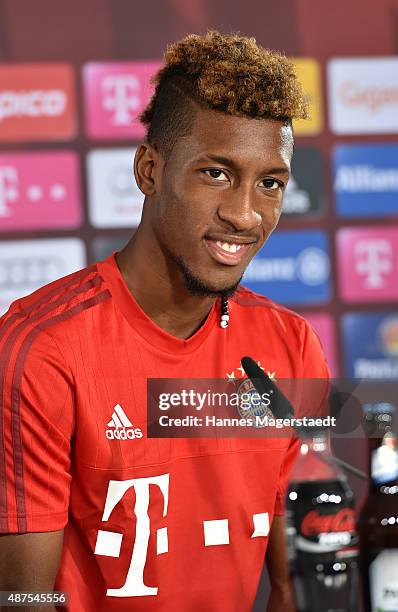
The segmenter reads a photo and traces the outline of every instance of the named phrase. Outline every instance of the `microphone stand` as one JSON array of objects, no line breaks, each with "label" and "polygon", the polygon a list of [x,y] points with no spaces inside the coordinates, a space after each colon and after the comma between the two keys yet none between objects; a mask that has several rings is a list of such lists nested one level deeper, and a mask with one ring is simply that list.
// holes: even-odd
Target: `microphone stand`
[{"label": "microphone stand", "polygon": [[[268,377],[252,358],[246,356],[242,358],[241,363],[244,370],[256,390],[260,396],[271,387],[278,399],[278,406],[280,414],[278,415],[271,409],[274,415],[283,418],[290,418],[294,417],[294,411],[293,407],[289,401],[274,382]],[[343,460],[333,455],[333,460],[348,472],[363,480],[369,480],[368,474]],[[331,463],[326,457],[321,457],[327,463]]]}]

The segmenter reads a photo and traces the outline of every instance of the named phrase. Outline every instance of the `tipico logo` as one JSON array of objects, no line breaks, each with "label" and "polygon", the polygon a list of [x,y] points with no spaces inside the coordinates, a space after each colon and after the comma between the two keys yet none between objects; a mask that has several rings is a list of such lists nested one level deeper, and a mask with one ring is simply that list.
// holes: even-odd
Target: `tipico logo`
[{"label": "tipico logo", "polygon": [[0,141],[25,141],[70,140],[75,136],[77,124],[75,101],[74,76],[73,67],[68,64],[41,63],[37,64],[3,64],[0,68]]}]

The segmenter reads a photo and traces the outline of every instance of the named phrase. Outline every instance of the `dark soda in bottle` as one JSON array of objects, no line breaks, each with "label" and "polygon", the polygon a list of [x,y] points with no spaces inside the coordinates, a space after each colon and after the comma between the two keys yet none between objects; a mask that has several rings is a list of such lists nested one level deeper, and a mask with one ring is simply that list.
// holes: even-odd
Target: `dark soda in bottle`
[{"label": "dark soda in bottle", "polygon": [[392,429],[395,407],[388,403],[365,404],[365,426],[367,431],[369,448],[369,473],[370,477],[369,492],[360,512],[358,524],[360,539],[361,575],[363,590],[365,612],[398,612],[398,450],[396,436]]},{"label": "dark soda in bottle", "polygon": [[308,433],[303,437],[299,456],[293,470],[286,500],[287,540],[290,571],[295,594],[297,610],[301,612],[353,612],[357,610],[358,592],[358,541],[354,508],[354,496],[345,476],[335,462],[329,450],[326,432],[318,431],[314,433]]}]

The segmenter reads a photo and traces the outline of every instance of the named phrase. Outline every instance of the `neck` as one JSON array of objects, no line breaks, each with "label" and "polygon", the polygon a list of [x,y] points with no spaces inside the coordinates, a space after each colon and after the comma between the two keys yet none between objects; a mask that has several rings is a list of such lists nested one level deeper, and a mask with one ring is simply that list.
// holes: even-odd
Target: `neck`
[{"label": "neck", "polygon": [[190,294],[186,287],[180,271],[168,263],[160,249],[150,248],[151,241],[147,239],[142,229],[138,228],[134,236],[129,242],[118,254],[116,258],[119,268],[128,288],[143,311],[163,330],[176,337],[186,339],[193,335],[204,322],[214,303],[216,298],[207,296],[198,296]]}]

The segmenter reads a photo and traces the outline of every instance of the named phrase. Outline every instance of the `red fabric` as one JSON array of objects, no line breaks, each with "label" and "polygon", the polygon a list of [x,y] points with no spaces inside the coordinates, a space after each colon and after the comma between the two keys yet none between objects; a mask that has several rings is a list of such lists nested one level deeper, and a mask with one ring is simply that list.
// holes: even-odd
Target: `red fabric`
[{"label": "red fabric", "polygon": [[[213,308],[203,326],[188,340],[178,339],[159,329],[142,311],[128,291],[113,256],[99,264],[44,287],[31,296],[16,301],[0,321],[0,387],[2,407],[0,457],[0,521],[3,534],[65,529],[64,550],[55,588],[69,592],[69,610],[194,610],[242,611],[251,609],[264,559],[268,536],[254,536],[254,515],[268,513],[270,525],[274,514],[282,514],[287,478],[297,450],[297,442],[286,438],[147,439],[146,434],[146,386],[148,377],[213,378],[241,377],[240,358],[249,354],[277,378],[327,377],[327,369],[317,337],[303,318],[241,287],[230,303],[231,326],[225,331],[218,326],[218,304]],[[108,439],[106,433],[117,405],[123,409],[127,429],[142,430],[143,436],[130,439]],[[205,546],[203,521],[228,520],[228,543]],[[157,551],[157,538],[164,538],[167,527],[168,550]],[[118,543],[115,548],[109,543],[100,548],[101,531]]]}]

